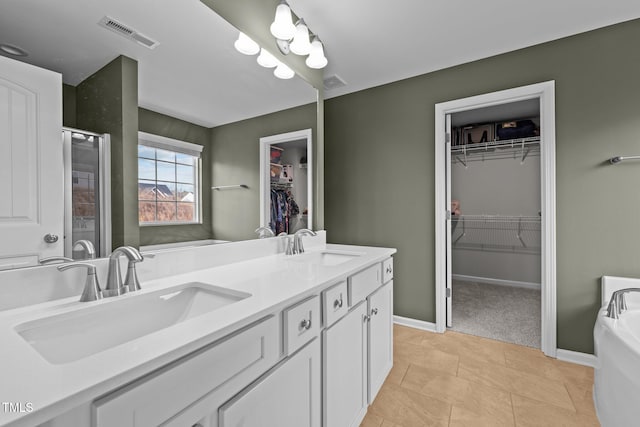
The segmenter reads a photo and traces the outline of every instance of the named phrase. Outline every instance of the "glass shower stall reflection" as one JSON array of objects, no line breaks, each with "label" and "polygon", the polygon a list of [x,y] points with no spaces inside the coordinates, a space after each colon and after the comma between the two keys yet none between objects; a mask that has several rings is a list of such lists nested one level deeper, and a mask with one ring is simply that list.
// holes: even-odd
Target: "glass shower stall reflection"
[{"label": "glass shower stall reflection", "polygon": [[110,156],[109,135],[68,128],[63,128],[63,138],[65,186],[65,256],[78,260],[92,257],[87,248],[78,242],[89,241],[95,249],[95,257],[103,257],[109,255],[111,251],[110,179]]}]

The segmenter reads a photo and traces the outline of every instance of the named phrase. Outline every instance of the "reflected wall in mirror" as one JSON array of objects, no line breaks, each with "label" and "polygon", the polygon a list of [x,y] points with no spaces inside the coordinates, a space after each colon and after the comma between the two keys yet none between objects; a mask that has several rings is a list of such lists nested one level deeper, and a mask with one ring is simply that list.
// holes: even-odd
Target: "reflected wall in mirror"
[{"label": "reflected wall in mirror", "polygon": [[[111,136],[112,247],[123,245],[139,246],[198,240],[236,240],[257,238],[253,230],[260,224],[259,203],[259,164],[258,141],[261,136],[306,128],[317,130],[317,91],[297,76],[287,81],[274,78],[271,70],[257,66],[255,58],[239,54],[233,46],[239,31],[200,1],[167,0],[160,4],[147,0],[132,3],[126,0],[41,2],[37,0],[6,0],[0,6],[0,42],[19,46],[29,53],[27,57],[11,58],[61,73],[63,82],[63,125]],[[137,136],[140,131],[202,145],[202,224],[147,227],[138,225],[138,201]],[[108,16],[158,43],[152,50],[99,25]],[[243,191],[212,193],[211,186],[244,183],[249,187]],[[13,267],[33,265],[45,254],[36,251],[26,264],[14,263]],[[50,255],[63,256],[65,244],[60,244]],[[63,162],[57,155],[48,157],[48,161]],[[176,26],[174,22],[190,22],[189,26]],[[246,26],[257,20],[248,16]],[[54,215],[61,217],[62,207]],[[54,136],[59,140],[59,127]]]}]

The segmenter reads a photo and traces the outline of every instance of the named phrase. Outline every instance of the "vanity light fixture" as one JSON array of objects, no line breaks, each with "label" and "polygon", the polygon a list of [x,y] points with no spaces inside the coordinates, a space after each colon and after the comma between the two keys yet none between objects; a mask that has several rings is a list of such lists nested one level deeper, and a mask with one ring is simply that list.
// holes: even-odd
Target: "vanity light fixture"
[{"label": "vanity light fixture", "polygon": [[260,46],[248,36],[241,31],[237,40],[235,41],[234,46],[240,53],[247,55],[253,55],[257,54],[260,50]]},{"label": "vanity light fixture", "polygon": [[[322,69],[327,65],[328,61],[324,53],[324,48],[318,36],[311,33],[304,20],[300,18],[297,23],[293,24],[291,9],[285,0],[281,0],[276,8],[274,21],[270,26],[270,32],[275,38],[276,45],[282,54],[287,55],[290,51],[297,55],[307,56],[305,63],[309,68]],[[240,32],[238,38],[233,45],[240,52],[246,55],[254,55],[261,52],[257,59],[258,64],[266,68],[275,68],[274,75],[281,79],[290,79],[296,74],[290,67],[280,61],[268,51],[261,47],[244,33]]]}]

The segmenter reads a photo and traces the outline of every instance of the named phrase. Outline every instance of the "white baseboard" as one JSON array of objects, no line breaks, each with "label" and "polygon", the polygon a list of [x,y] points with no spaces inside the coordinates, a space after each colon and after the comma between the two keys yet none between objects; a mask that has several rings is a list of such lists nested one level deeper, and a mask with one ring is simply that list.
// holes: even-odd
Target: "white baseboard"
[{"label": "white baseboard", "polygon": [[586,366],[595,368],[597,363],[597,357],[591,354],[584,353],[561,349],[557,349],[556,358],[559,360],[573,363]]},{"label": "white baseboard", "polygon": [[491,278],[487,278],[467,275],[452,274],[452,279],[455,280],[491,284],[503,286],[507,286],[530,289],[538,290],[542,289],[540,283],[519,281],[507,280]]},{"label": "white baseboard", "polygon": [[394,315],[394,323],[401,325],[423,330],[431,332],[437,332],[435,323],[418,320]]}]

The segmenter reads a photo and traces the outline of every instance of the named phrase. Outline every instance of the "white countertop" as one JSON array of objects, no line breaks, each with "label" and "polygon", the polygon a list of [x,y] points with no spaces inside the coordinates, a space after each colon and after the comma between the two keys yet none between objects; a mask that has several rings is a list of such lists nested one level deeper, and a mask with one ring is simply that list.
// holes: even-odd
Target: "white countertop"
[{"label": "white countertop", "polygon": [[[77,302],[77,296],[8,311],[0,312],[0,340],[3,344],[0,356],[0,402],[30,402],[34,410],[29,413],[5,412],[0,406],[0,426],[30,426],[44,422],[149,373],[214,341],[266,315],[277,311],[308,295],[316,294],[348,275],[358,271],[395,253],[396,249],[328,244],[324,247],[314,248],[306,253],[323,250],[357,252],[361,255],[336,266],[324,266],[300,261],[307,254],[288,256],[281,254],[267,256],[142,282],[143,291],[88,303]],[[107,304],[119,298],[135,298],[136,295],[188,282],[200,282],[249,293],[250,297],[213,311],[73,362],[55,365],[48,362],[16,332],[15,327],[27,321],[76,310],[85,310],[100,304]]]}]

